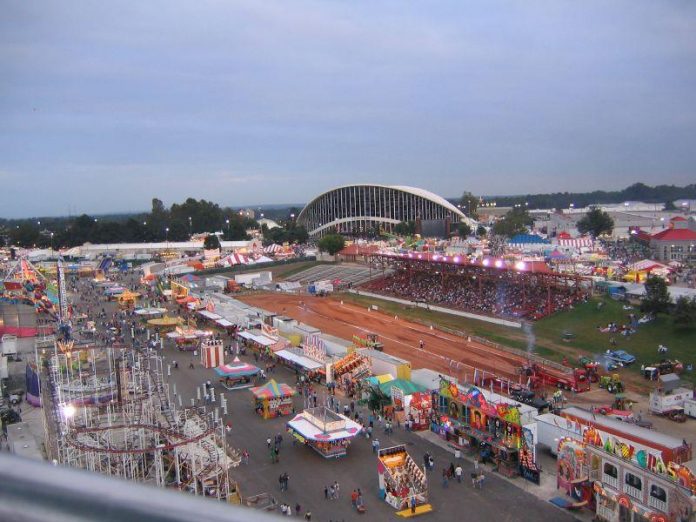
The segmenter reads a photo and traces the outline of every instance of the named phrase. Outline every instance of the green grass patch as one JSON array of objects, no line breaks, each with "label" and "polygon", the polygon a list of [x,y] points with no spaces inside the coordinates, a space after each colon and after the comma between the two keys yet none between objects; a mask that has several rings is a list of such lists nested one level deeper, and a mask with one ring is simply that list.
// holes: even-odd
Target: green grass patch
[{"label": "green grass patch", "polygon": [[[639,326],[636,334],[628,337],[613,333],[601,333],[596,326],[606,326],[610,321],[620,325],[629,323],[628,314],[633,313],[640,317],[641,313],[636,306],[633,310],[623,310],[623,303],[602,297],[579,305],[573,309],[538,321],[533,327],[538,338],[558,344],[563,331],[571,331],[576,337],[568,345],[587,353],[600,354],[612,348],[609,342],[612,336],[617,342],[617,349],[623,349],[637,358],[637,362],[632,367],[632,371],[639,371],[641,364],[649,365],[660,360],[657,351],[659,343],[669,347],[668,357],[692,364],[696,364],[696,328],[676,328],[670,316],[661,315],[654,321]],[[696,374],[687,372],[682,377],[696,383]],[[598,308],[599,301],[604,303],[603,308]]]}]

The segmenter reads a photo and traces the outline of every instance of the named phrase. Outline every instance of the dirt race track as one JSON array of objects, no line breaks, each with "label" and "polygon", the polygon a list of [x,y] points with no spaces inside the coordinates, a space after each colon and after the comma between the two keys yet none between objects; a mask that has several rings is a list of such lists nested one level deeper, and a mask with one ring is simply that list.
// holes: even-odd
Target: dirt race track
[{"label": "dirt race track", "polygon": [[[326,298],[280,294],[257,294],[238,297],[245,303],[292,318],[320,329],[324,333],[350,340],[354,334],[369,332],[377,333],[384,344],[386,353],[409,360],[414,368],[429,368],[458,378],[463,382],[473,382],[474,369],[490,372],[516,383],[521,379],[518,369],[527,362],[523,357],[437,330],[432,330],[427,326],[395,318],[376,311],[369,311],[365,308]],[[424,350],[419,347],[420,339],[424,341]]]}]

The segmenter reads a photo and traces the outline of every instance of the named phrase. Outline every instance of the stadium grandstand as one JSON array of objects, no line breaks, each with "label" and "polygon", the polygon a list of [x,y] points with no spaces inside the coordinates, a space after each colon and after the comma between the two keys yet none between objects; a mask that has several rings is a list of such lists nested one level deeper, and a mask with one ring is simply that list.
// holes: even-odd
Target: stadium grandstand
[{"label": "stadium grandstand", "polygon": [[308,203],[298,216],[298,223],[306,228],[310,236],[315,238],[334,232],[346,235],[359,236],[376,234],[381,231],[392,232],[394,226],[402,222],[414,221],[417,233],[428,236],[447,237],[460,221],[465,221],[475,229],[476,223],[464,215],[456,206],[439,196],[423,189],[404,186],[390,186],[375,184],[356,184],[335,188],[321,194]]},{"label": "stadium grandstand", "polygon": [[587,297],[583,278],[577,275],[559,274],[533,264],[518,263],[509,267],[503,260],[486,258],[481,263],[470,263],[466,258],[431,255],[395,255],[377,254],[370,257],[370,261],[375,270],[384,270],[384,275],[363,285],[363,289],[376,293],[437,305],[474,313],[500,317],[509,317],[536,320],[572,306]]}]

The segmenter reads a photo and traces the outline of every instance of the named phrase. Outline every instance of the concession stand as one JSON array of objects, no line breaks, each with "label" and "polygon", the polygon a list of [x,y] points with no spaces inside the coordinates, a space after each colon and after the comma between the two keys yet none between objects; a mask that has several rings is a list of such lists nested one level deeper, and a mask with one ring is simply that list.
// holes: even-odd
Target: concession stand
[{"label": "concession stand", "polygon": [[321,406],[304,410],[287,423],[287,429],[297,440],[309,446],[325,458],[339,458],[347,455],[347,449],[352,439],[360,433],[362,426],[343,415],[336,413],[325,407]]},{"label": "concession stand", "polygon": [[237,357],[231,364],[215,367],[215,371],[220,378],[219,381],[223,387],[229,390],[243,389],[252,387],[254,378],[261,374],[261,370],[256,366],[246,363],[241,362]]},{"label": "concession stand", "polygon": [[295,389],[284,383],[278,383],[272,379],[265,384],[261,386],[251,388],[250,390],[254,397],[254,410],[265,419],[276,418],[274,417],[290,415],[293,409],[293,398],[297,393]]}]

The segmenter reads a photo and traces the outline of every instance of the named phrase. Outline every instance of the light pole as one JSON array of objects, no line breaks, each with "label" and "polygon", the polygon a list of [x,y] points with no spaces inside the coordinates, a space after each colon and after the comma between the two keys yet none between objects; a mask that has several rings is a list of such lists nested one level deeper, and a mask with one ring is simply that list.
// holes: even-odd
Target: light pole
[{"label": "light pole", "polygon": [[189,224],[189,231],[191,237],[192,235],[192,217],[189,216],[188,218]]},{"label": "light pole", "polygon": [[52,232],[50,233],[51,243],[51,254],[53,254],[53,241],[54,233]]},{"label": "light pole", "polygon": [[229,239],[230,225],[230,219],[228,218],[226,220],[226,224],[228,237]]},{"label": "light pole", "polygon": [[166,247],[168,250],[168,239],[169,227],[166,227],[165,230]]}]

